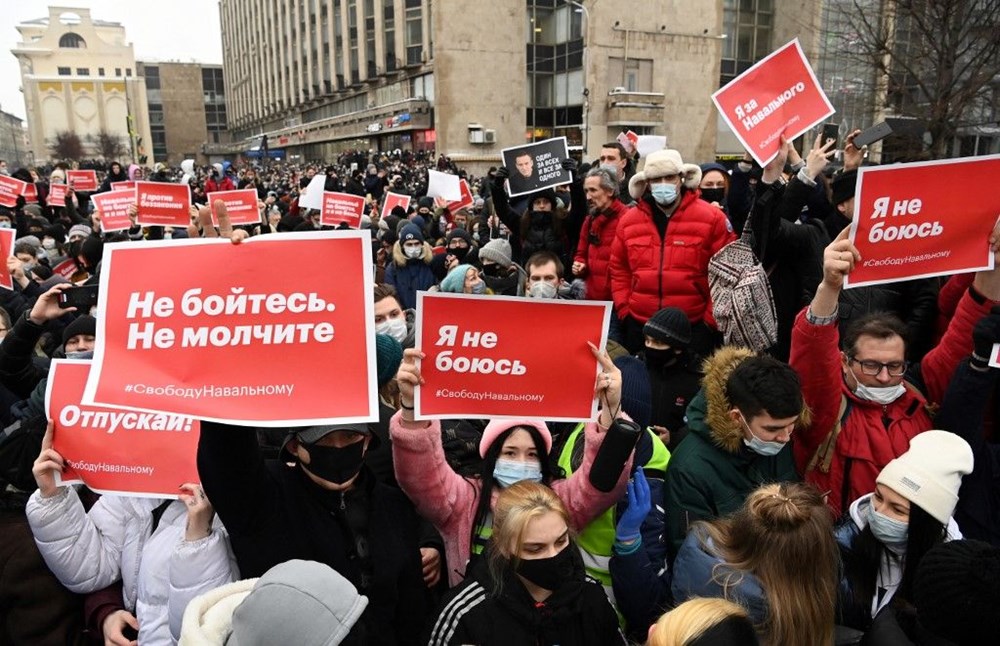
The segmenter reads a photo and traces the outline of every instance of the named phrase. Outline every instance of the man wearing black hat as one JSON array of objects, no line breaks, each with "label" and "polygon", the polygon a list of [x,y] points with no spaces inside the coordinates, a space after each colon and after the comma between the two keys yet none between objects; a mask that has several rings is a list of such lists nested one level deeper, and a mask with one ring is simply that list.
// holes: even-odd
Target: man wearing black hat
[{"label": "man wearing black hat", "polygon": [[365,454],[380,442],[367,424],[337,424],[290,428],[277,460],[263,460],[254,429],[202,421],[198,452],[198,467],[204,488],[229,533],[242,576],[258,577],[277,564],[296,558],[329,564],[371,600],[359,623],[365,632],[365,644],[418,644],[423,621],[424,589],[418,545],[418,518],[404,494],[378,481],[365,464]]},{"label": "man wearing black hat", "polygon": [[648,320],[643,329],[645,343],[643,357],[650,380],[652,396],[651,428],[656,432],[672,452],[686,434],[685,410],[700,388],[701,373],[699,367],[699,359],[691,354],[688,349],[691,339],[691,325],[683,311],[678,308],[662,308]]}]

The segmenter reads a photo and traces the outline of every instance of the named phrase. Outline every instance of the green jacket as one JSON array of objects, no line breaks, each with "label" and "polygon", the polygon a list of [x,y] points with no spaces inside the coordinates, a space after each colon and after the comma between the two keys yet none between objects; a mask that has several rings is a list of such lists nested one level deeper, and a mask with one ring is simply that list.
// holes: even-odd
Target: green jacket
[{"label": "green jacket", "polygon": [[727,515],[739,509],[749,494],[760,486],[767,483],[800,480],[795,468],[791,445],[787,445],[777,456],[769,457],[756,454],[743,443],[743,429],[729,418],[728,411],[732,408],[725,394],[725,384],[733,369],[753,353],[749,350],[724,347],[706,361],[703,387],[687,408],[688,434],[672,455],[666,475],[665,488],[666,527],[664,537],[672,557],[676,555],[691,525],[696,521],[710,520]]}]

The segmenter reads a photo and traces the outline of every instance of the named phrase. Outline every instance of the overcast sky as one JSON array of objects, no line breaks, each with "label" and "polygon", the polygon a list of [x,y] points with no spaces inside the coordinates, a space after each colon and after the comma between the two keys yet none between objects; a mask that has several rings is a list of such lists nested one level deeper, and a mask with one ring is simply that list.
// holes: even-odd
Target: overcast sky
[{"label": "overcast sky", "polygon": [[48,2],[44,0],[1,0],[3,17],[0,28],[0,110],[26,118],[23,97],[20,91],[20,74],[17,61],[11,51],[21,39],[15,26],[25,21],[48,16],[48,5],[89,8],[93,19],[120,23],[125,27],[127,41],[131,41],[137,60],[178,60],[183,62],[222,63],[222,51],[217,0],[168,0],[164,2],[124,2],[120,0],[63,0],[59,2]]}]

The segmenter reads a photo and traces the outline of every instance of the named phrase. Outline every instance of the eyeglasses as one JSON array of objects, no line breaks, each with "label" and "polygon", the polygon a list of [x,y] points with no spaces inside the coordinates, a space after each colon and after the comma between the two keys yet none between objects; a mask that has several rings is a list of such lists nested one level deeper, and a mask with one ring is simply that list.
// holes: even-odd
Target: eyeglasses
[{"label": "eyeglasses", "polygon": [[908,364],[904,361],[900,361],[885,363],[872,360],[859,360],[854,357],[848,358],[852,362],[860,364],[863,374],[870,376],[877,376],[885,368],[889,375],[894,377],[903,376],[907,369]]}]

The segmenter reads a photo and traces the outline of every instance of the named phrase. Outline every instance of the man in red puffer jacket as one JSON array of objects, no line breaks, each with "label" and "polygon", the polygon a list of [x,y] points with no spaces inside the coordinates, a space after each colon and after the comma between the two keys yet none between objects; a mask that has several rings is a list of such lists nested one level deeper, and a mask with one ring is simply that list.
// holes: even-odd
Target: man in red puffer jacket
[{"label": "man in red puffer jacket", "polygon": [[642,326],[656,312],[665,307],[677,307],[686,313],[693,327],[693,347],[700,341],[707,347],[694,348],[705,354],[710,350],[710,332],[714,329],[708,283],[708,264],[711,257],[724,246],[735,239],[731,224],[720,209],[700,199],[701,170],[697,165],[684,163],[677,150],[661,150],[648,155],[643,170],[632,177],[629,183],[629,192],[638,203],[620,219],[612,249],[610,268],[612,294],[615,310],[622,323],[624,344],[631,353],[639,352],[644,344]]}]

